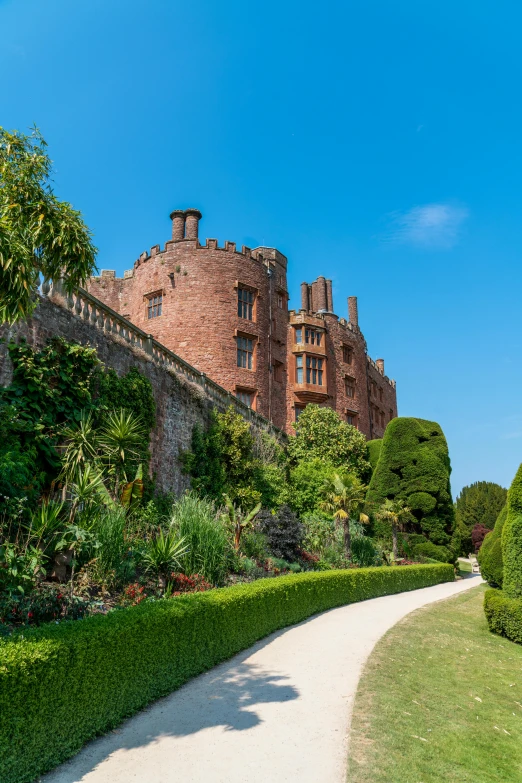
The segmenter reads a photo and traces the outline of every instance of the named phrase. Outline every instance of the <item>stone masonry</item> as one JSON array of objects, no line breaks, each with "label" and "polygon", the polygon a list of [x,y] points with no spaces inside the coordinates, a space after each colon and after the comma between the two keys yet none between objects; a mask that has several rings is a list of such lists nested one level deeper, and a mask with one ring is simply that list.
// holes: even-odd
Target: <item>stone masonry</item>
[{"label": "stone masonry", "polygon": [[250,406],[280,429],[289,432],[302,409],[311,402],[332,407],[347,421],[360,429],[368,439],[381,437],[388,422],[397,415],[396,386],[384,373],[384,361],[369,359],[364,337],[359,327],[356,297],[348,297],[348,320],[335,314],[331,281],[321,276],[314,282],[301,284],[301,307],[297,310],[288,310],[287,259],[277,249],[266,247],[237,249],[234,242],[226,241],[221,248],[215,238],[200,244],[198,230],[201,213],[195,209],[172,211],[172,238],[162,250],[158,244],[140,256],[123,278],[116,278],[114,272],[105,270],[88,282],[89,292]]}]

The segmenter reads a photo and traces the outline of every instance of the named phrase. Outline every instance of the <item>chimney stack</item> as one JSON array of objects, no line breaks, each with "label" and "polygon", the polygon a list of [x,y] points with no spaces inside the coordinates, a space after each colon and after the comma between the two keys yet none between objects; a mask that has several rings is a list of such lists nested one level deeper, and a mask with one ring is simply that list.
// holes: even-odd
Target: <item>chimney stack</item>
[{"label": "chimney stack", "polygon": [[326,279],[325,284],[326,282],[326,290],[327,308],[328,312],[332,313],[334,312],[333,305],[332,283],[332,279]]},{"label": "chimney stack", "polygon": [[198,223],[202,216],[201,212],[196,209],[186,209],[185,212],[185,239],[196,240],[198,239]]},{"label": "chimney stack", "polygon": [[384,359],[381,358],[376,360],[376,364],[377,368],[381,373],[383,376],[384,374]]},{"label": "chimney stack", "polygon": [[309,295],[309,285],[304,281],[301,285],[301,309],[308,311],[310,310]]},{"label": "chimney stack", "polygon": [[172,237],[173,241],[179,241],[184,239],[185,231],[185,214],[183,210],[175,210],[170,214],[170,218],[172,221]]},{"label": "chimney stack", "polygon": [[358,328],[358,311],[357,296],[349,296],[348,299],[348,306],[349,322],[354,328]]},{"label": "chimney stack", "polygon": [[315,302],[315,306],[317,311],[324,311],[328,310],[327,303],[326,282],[324,276],[319,276],[316,281],[317,285],[317,301]]}]

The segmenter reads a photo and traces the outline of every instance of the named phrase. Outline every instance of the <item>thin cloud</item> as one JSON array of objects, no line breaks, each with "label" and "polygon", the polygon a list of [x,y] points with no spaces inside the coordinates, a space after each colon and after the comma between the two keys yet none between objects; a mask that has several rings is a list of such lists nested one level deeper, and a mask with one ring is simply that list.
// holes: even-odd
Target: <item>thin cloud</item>
[{"label": "thin cloud", "polygon": [[457,243],[462,226],[469,214],[468,208],[441,203],[435,203],[416,206],[406,212],[390,214],[390,221],[386,240],[390,242],[413,245],[418,247],[437,248],[451,248]]}]

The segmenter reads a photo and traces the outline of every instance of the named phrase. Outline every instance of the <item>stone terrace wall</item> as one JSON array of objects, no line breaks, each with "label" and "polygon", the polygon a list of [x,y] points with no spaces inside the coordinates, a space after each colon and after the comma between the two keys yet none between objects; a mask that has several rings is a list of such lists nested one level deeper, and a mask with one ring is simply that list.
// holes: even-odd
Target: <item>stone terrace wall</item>
[{"label": "stone terrace wall", "polygon": [[193,428],[196,423],[206,427],[213,408],[224,409],[232,402],[255,426],[264,427],[260,417],[252,418],[253,414],[224,391],[188,365],[168,363],[169,356],[162,355],[158,345],[152,342],[148,345],[138,339],[140,335],[126,328],[124,319],[110,318],[111,310],[100,303],[98,308],[91,306],[98,300],[83,294],[68,302],[59,295],[52,298],[42,297],[31,319],[10,327],[0,327],[0,385],[5,386],[11,382],[12,368],[7,349],[8,341],[25,339],[32,347],[42,347],[50,337],[57,336],[95,348],[101,361],[120,375],[127,373],[131,367],[137,368],[151,383],[156,404],[156,425],[151,437],[151,471],[156,474],[158,490],[180,493],[189,486],[189,478],[180,471],[179,452],[189,448]]}]

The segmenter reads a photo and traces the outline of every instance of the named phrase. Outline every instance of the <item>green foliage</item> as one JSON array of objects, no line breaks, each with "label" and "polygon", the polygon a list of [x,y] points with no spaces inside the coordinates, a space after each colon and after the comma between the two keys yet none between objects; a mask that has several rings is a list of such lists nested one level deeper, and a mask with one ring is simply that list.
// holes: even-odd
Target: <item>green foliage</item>
[{"label": "green foliage", "polygon": [[316,457],[298,463],[290,472],[290,481],[289,504],[294,511],[301,517],[315,514],[319,511],[325,485],[332,482],[336,471],[335,466]]},{"label": "green foliage", "polygon": [[234,505],[246,509],[260,502],[271,509],[280,503],[286,492],[286,481],[283,448],[268,434],[256,436],[248,422],[231,406],[225,413],[213,413],[208,430],[204,432],[198,425],[194,426],[190,451],[180,456],[185,472],[190,474],[192,488],[200,494],[220,504],[224,494],[228,495]]},{"label": "green foliage", "polygon": [[181,564],[182,558],[188,553],[188,546],[185,544],[184,539],[179,537],[174,527],[166,533],[160,528],[155,536],[146,542],[145,548],[141,553],[141,562],[145,566],[145,570],[157,576],[162,590],[166,587],[170,573],[177,569],[181,569]]},{"label": "green foliage", "polygon": [[336,542],[336,528],[335,521],[331,518],[318,512],[304,517],[303,522],[305,530],[305,534],[302,546],[305,551],[318,555],[323,559],[327,549],[335,546]]},{"label": "green foliage", "polygon": [[[363,569],[296,574],[273,579],[265,579],[220,590],[185,595],[171,600],[148,602],[102,616],[87,617],[80,623],[48,624],[0,643],[0,778],[3,783],[28,783],[78,751],[82,745],[96,735],[109,730],[154,700],[178,688],[191,678],[225,660],[276,630],[299,622],[316,613],[354,602],[454,580],[453,567],[443,565],[410,567]],[[52,693],[52,710],[48,707]]]},{"label": "green foliage", "polygon": [[36,450],[35,462],[37,469],[48,474],[49,479],[54,477],[59,466],[59,458],[56,448],[66,424],[80,421],[82,413],[94,407],[93,394],[94,381],[100,366],[95,350],[60,338],[51,338],[41,350],[35,350],[23,342],[19,344],[9,343],[9,353],[13,366],[13,377],[10,386],[0,390],[0,408],[10,405],[16,416],[22,450]]},{"label": "green foliage", "polygon": [[[387,499],[401,499],[410,508],[414,519],[407,527],[408,531],[425,534],[434,544],[446,545],[450,543],[455,524],[449,477],[451,468],[446,440],[439,425],[426,420],[410,418],[395,418],[388,424],[383,440],[380,457],[369,486],[367,501],[370,507],[377,508]],[[374,531],[376,536],[386,538],[390,534],[385,524],[377,522]]]},{"label": "green foliage", "polygon": [[31,314],[35,306],[35,292],[40,274],[49,279],[64,277],[66,290],[72,290],[94,273],[96,249],[93,244],[91,233],[84,223],[79,212],[66,202],[59,201],[54,194],[51,185],[52,163],[48,156],[44,139],[35,127],[30,136],[16,132],[9,132],[0,126],[0,272],[0,322],[12,323]]},{"label": "green foliage", "polygon": [[321,506],[324,511],[331,513],[336,521],[343,529],[345,555],[347,560],[351,561],[351,523],[369,519],[361,511],[364,500],[366,488],[355,474],[340,475],[336,473],[329,485],[324,486],[324,499]]},{"label": "green foliage", "polygon": [[486,535],[477,556],[482,577],[493,587],[502,588],[503,582],[502,534],[502,532],[507,516],[507,505],[505,505],[500,512],[495,523],[493,530]]},{"label": "green foliage", "polygon": [[507,517],[502,532],[503,582],[503,588],[507,596],[511,598],[522,598],[522,464],[521,464],[508,492],[507,505]]},{"label": "green foliage", "polygon": [[282,558],[290,562],[294,561],[299,556],[304,534],[304,527],[288,506],[283,506],[276,512],[264,511],[259,514],[256,525],[257,529],[266,536],[268,547],[270,551],[275,557]]},{"label": "green foliage", "polygon": [[20,425],[19,418],[14,407],[9,405],[2,405],[0,400],[0,513],[7,514],[14,501],[26,500],[29,507],[34,507],[46,477],[38,471],[37,462],[38,451],[34,445],[24,446],[23,426]]},{"label": "green foliage", "polygon": [[455,560],[455,553],[448,547],[434,544],[430,541],[426,541],[423,543],[419,543],[414,546],[413,550],[414,558],[422,557],[444,563],[453,563]]},{"label": "green foliage", "polygon": [[373,473],[376,468],[380,456],[383,440],[384,439],[374,439],[367,442],[368,453],[368,457],[371,467]]},{"label": "green foliage", "polygon": [[151,382],[133,366],[125,375],[118,376],[113,369],[108,369],[99,377],[98,395],[97,404],[100,409],[110,411],[120,409],[139,417],[147,431],[151,431],[155,425],[155,404]]},{"label": "green foliage", "polygon": [[336,468],[353,473],[363,480],[368,477],[370,470],[370,464],[368,460],[367,445],[364,435],[351,425],[345,423],[332,408],[309,404],[301,413],[297,422],[293,425],[295,429],[295,437],[289,437],[288,452],[290,460],[293,465],[316,458],[331,464]]},{"label": "green foliage", "polygon": [[352,538],[351,546],[353,562],[362,567],[378,566],[383,562],[379,552],[372,539],[367,536],[356,536]]},{"label": "green foliage", "polygon": [[117,506],[112,508],[101,508],[94,517],[92,532],[97,544],[95,552],[94,569],[96,580],[107,586],[112,586],[132,577],[133,573],[133,562],[129,560],[129,544],[126,539],[127,522],[125,510]]},{"label": "green foliage", "polygon": [[174,503],[171,520],[172,529],[186,542],[188,549],[182,560],[182,569],[186,575],[198,574],[202,576],[213,585],[222,585],[225,579],[228,563],[230,559],[231,547],[224,526],[216,516],[215,508],[212,502],[205,498],[200,498],[194,493],[187,493]]},{"label": "green foliage", "polygon": [[490,589],[485,592],[484,599],[484,610],[490,631],[505,637],[518,644],[522,644],[522,598],[511,598],[502,590]]},{"label": "green foliage", "polygon": [[241,550],[246,557],[262,563],[269,557],[269,552],[267,538],[265,535],[258,531],[254,530],[248,530],[243,535],[241,539]]},{"label": "green foliage", "polygon": [[457,524],[461,528],[463,551],[466,555],[472,551],[471,532],[475,525],[480,524],[493,531],[498,514],[505,505],[507,500],[507,490],[496,483],[483,481],[479,481],[465,487],[461,491],[455,502],[455,513]]}]

